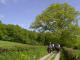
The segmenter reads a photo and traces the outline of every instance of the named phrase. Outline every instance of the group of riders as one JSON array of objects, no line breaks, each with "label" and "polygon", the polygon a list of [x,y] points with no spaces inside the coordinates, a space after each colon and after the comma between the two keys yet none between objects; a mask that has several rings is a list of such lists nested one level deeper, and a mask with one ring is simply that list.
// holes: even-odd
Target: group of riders
[{"label": "group of riders", "polygon": [[59,52],[61,49],[60,44],[58,43],[53,44],[50,42],[47,49],[48,53],[52,53],[50,52],[55,51]]}]

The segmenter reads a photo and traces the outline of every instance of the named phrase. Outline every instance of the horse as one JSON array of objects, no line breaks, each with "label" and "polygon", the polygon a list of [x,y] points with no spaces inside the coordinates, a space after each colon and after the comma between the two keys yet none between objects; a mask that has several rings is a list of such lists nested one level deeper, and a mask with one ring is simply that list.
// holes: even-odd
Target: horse
[{"label": "horse", "polygon": [[49,54],[50,53],[52,52],[52,45],[51,44],[49,45],[48,46],[47,50]]},{"label": "horse", "polygon": [[59,52],[61,48],[60,49],[60,44],[55,44],[54,46],[56,51]]},{"label": "horse", "polygon": [[52,45],[52,49],[54,52],[55,48],[54,44],[52,44]]}]

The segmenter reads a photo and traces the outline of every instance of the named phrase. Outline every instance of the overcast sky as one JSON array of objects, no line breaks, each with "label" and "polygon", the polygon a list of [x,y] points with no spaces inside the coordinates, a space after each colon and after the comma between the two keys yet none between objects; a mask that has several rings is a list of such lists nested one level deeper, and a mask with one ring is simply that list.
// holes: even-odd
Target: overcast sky
[{"label": "overcast sky", "polygon": [[42,12],[44,10],[50,5],[56,3],[62,3],[66,2],[70,4],[72,6],[76,8],[76,10],[79,10],[80,12],[80,0],[0,0],[0,21],[1,19],[3,23],[8,24],[17,24],[23,27],[24,28],[30,29],[29,28],[30,24],[35,20],[36,16]]}]

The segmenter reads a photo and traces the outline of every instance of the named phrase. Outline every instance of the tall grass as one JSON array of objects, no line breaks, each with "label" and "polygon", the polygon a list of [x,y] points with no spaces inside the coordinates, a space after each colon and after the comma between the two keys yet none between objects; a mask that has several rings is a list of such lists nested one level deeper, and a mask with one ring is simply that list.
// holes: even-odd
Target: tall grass
[{"label": "tall grass", "polygon": [[64,53],[63,49],[61,52],[61,55],[60,60],[68,60]]},{"label": "tall grass", "polygon": [[[0,51],[0,60],[37,60],[43,56],[47,54],[47,51],[45,46],[35,46],[22,44],[9,42],[1,41],[0,44],[1,42]],[[6,44],[3,44],[4,43]]]},{"label": "tall grass", "polygon": [[66,60],[80,60],[80,50],[76,50],[72,48],[64,48],[63,51],[64,57],[61,58],[67,57],[66,58]]},{"label": "tall grass", "polygon": [[43,47],[35,47],[33,48],[27,48],[26,50],[20,51],[11,51],[5,52],[0,54],[0,60],[38,60],[38,59],[46,54],[47,54],[47,52],[45,48]]}]

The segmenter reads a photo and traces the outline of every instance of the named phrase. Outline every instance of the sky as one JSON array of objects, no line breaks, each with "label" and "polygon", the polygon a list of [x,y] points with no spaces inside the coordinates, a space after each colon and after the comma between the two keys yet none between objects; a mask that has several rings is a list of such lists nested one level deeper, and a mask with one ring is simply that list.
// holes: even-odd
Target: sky
[{"label": "sky", "polygon": [[33,21],[35,21],[36,16],[43,12],[46,8],[52,4],[57,3],[65,3],[65,2],[69,4],[75,8],[76,10],[80,11],[80,0],[0,0],[0,19],[3,23],[8,24],[13,24],[17,25],[15,24],[19,25],[24,28],[29,29],[30,26]]}]

